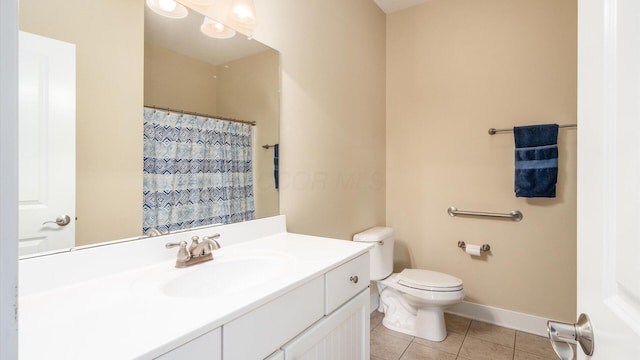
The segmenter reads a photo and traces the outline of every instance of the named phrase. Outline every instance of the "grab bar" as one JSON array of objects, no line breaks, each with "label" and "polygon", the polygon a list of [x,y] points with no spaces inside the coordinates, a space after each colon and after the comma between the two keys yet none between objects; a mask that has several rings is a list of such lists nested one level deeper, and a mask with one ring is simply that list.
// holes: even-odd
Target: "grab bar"
[{"label": "grab bar", "polygon": [[520,211],[516,210],[512,211],[508,214],[500,213],[477,212],[471,211],[462,211],[452,206],[447,210],[448,214],[452,217],[459,215],[468,216],[493,217],[502,218],[507,218],[517,222],[523,220],[523,215]]}]

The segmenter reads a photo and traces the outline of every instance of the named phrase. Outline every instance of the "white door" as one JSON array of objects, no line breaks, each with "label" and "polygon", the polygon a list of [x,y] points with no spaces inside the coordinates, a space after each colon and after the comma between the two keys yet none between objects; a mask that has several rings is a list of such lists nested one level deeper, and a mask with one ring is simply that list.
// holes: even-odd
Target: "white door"
[{"label": "white door", "polygon": [[75,111],[76,104],[75,83],[75,45],[20,31],[19,40],[19,256],[35,253],[73,247],[75,240]]},{"label": "white door", "polygon": [[[578,312],[589,314],[594,331],[594,353],[591,359],[605,360],[620,359],[640,359],[640,50],[640,0],[579,0],[578,29],[578,220]],[[590,358],[578,351],[579,359]]]}]

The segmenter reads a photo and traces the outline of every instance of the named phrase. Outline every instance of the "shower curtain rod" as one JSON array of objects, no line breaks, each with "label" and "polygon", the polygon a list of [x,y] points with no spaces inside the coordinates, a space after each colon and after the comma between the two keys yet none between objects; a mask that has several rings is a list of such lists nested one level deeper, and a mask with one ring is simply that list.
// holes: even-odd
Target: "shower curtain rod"
[{"label": "shower curtain rod", "polygon": [[145,107],[150,108],[156,110],[165,111],[183,114],[198,116],[234,122],[248,124],[252,126],[256,126],[256,121],[248,121],[222,117],[218,116],[214,116],[202,113],[192,112],[181,110],[179,110],[154,106],[144,105]]},{"label": "shower curtain rod", "polygon": [[[499,132],[512,132],[513,130],[512,128],[506,129],[501,129],[491,128],[487,131],[490,135],[494,135]],[[577,128],[577,124],[568,124],[566,125],[559,125],[559,128]]]}]

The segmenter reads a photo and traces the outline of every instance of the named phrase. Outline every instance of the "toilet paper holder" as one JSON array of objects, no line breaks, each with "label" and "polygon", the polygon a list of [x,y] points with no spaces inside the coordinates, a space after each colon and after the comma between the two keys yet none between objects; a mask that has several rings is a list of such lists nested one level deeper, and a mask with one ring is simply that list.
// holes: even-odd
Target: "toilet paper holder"
[{"label": "toilet paper holder", "polygon": [[[490,245],[488,244],[482,244],[480,249],[482,252],[486,252],[491,250]],[[466,245],[464,241],[458,241],[458,247],[464,249],[466,248]]]}]

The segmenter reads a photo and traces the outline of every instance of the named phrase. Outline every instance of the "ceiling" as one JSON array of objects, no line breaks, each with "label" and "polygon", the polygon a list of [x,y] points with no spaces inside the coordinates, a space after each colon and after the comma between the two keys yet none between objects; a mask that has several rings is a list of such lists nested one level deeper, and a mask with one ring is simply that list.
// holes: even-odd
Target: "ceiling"
[{"label": "ceiling", "polygon": [[388,14],[427,2],[428,0],[373,0],[384,12]]}]

